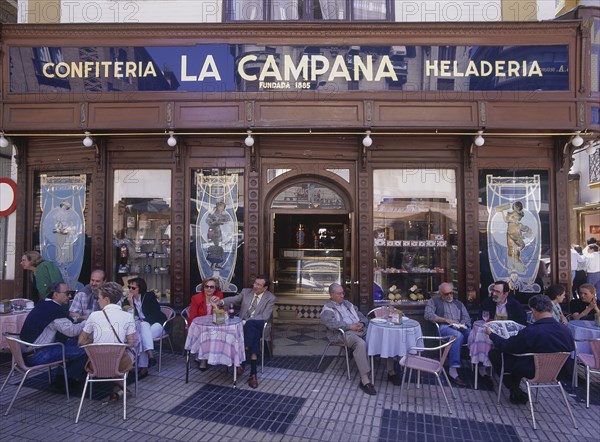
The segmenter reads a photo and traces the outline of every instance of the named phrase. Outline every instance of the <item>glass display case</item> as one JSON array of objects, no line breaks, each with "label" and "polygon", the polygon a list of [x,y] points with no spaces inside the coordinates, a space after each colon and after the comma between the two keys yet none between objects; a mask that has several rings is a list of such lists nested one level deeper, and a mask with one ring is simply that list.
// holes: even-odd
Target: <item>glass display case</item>
[{"label": "glass display case", "polygon": [[[171,230],[170,181],[170,171],[145,171],[136,171],[136,180],[123,180],[115,185],[113,220],[113,262],[114,280],[126,286],[127,280],[134,277],[141,277],[146,281],[148,289],[154,291],[160,302],[170,303]],[[118,170],[115,174],[115,180],[120,176],[127,176],[128,171]]]},{"label": "glass display case", "polygon": [[333,283],[341,283],[343,267],[343,249],[280,249],[280,254],[275,265],[275,278],[278,282],[278,295],[313,295],[321,297],[328,297],[328,286]]},{"label": "glass display case", "polygon": [[[458,247],[456,211],[456,202],[453,179],[441,180],[441,176],[453,176],[453,170],[440,170],[424,169],[419,171],[411,170],[379,170],[374,172],[374,210],[373,214],[374,226],[374,305],[391,303],[413,305],[419,305],[438,291],[438,286],[443,282],[452,282],[457,289],[457,271]],[[399,182],[403,182],[402,186],[391,188]]]}]

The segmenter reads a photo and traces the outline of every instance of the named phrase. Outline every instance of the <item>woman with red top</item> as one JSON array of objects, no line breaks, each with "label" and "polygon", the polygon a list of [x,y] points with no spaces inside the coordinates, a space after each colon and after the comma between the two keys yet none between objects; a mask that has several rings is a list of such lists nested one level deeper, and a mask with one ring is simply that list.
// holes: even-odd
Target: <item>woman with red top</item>
[{"label": "woman with red top", "polygon": [[[202,291],[192,296],[189,314],[189,318],[190,324],[196,317],[200,316],[211,315],[213,306],[211,305],[218,303],[224,296],[221,290],[218,278],[210,277],[202,280]],[[207,360],[198,360],[198,367],[201,371],[205,371],[207,368]]]}]

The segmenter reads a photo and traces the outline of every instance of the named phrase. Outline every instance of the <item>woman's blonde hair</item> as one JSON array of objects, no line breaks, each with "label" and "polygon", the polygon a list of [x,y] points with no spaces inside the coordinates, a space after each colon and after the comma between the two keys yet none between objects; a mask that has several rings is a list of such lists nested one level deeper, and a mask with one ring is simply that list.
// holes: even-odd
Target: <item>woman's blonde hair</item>
[{"label": "woman's blonde hair", "polygon": [[36,251],[28,251],[24,253],[24,254],[31,263],[32,265],[36,267],[43,262],[44,262],[44,259],[40,253]]}]

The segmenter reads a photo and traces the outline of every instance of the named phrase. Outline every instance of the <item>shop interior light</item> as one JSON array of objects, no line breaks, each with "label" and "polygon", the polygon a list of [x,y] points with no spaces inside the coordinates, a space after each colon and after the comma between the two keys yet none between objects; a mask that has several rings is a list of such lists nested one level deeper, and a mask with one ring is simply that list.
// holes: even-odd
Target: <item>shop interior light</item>
[{"label": "shop interior light", "polygon": [[88,148],[92,147],[94,143],[94,141],[92,137],[90,136],[90,132],[86,131],[85,133],[85,137],[82,142],[85,147]]},{"label": "shop interior light", "polygon": [[0,147],[5,148],[9,145],[9,143],[8,139],[4,136],[4,132],[1,132],[0,135]]},{"label": "shop interior light", "polygon": [[169,131],[169,137],[167,140],[167,144],[171,147],[175,147],[177,144],[177,140],[175,136],[174,135],[174,131]]},{"label": "shop interior light", "polygon": [[247,147],[251,147],[254,145],[255,141],[253,137],[252,136],[252,131],[250,130],[247,131],[247,136],[244,141],[244,142]]},{"label": "shop interior light", "polygon": [[485,144],[485,140],[483,136],[483,131],[481,130],[477,132],[477,136],[475,137],[474,142],[475,146],[480,147],[481,147]]},{"label": "shop interior light", "polygon": [[373,145],[373,141],[370,135],[371,135],[371,131],[367,129],[365,137],[363,138],[362,143],[364,147],[368,148]]},{"label": "shop interior light", "polygon": [[578,131],[574,134],[576,135],[571,139],[571,143],[575,148],[579,147],[583,145],[584,141],[580,134],[582,132]]}]

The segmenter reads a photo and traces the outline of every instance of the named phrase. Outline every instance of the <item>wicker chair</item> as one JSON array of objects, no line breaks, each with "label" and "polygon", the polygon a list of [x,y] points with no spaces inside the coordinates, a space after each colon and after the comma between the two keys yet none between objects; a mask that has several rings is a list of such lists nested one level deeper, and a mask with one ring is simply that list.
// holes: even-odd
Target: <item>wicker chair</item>
[{"label": "wicker chair", "polygon": [[600,374],[600,338],[596,339],[587,340],[591,348],[592,354],[582,353],[576,353],[573,377],[573,385],[577,386],[577,369],[579,365],[584,366],[586,371],[586,408],[589,408],[590,388],[590,374]]},{"label": "wicker chair", "polygon": [[166,321],[162,324],[163,328],[161,335],[156,338],[154,338],[154,342],[159,341],[159,350],[158,371],[160,374],[162,362],[162,354],[163,342],[166,338],[170,344],[171,353],[175,353],[174,352],[169,332],[166,329],[168,323],[174,319],[176,315],[174,309],[170,307],[166,306],[161,306],[160,308],[162,312],[167,317]]},{"label": "wicker chair", "polygon": [[[61,367],[63,371],[67,398],[67,402],[70,401],[66,368],[66,364],[64,344],[60,343],[40,344],[32,344],[21,340],[14,337],[5,335],[6,341],[11,351],[12,357],[11,369],[0,390],[2,392],[13,374],[16,370],[24,374],[15,393],[4,415],[7,416],[14,403],[15,400],[29,374],[36,371],[48,370],[48,380],[51,384],[51,367]],[[23,348],[32,348],[37,349],[46,348],[53,346],[60,346],[62,351],[62,359],[54,362],[32,366],[28,366],[25,362],[22,351]]]},{"label": "wicker chair", "polygon": [[[442,343],[440,345],[433,347],[416,346],[412,347],[407,354],[400,359],[400,366],[404,367],[400,393],[400,404],[402,396],[402,390],[404,386],[407,371],[409,371],[408,381],[409,383],[414,368],[418,373],[423,372],[434,374],[436,378],[445,399],[450,414],[452,414],[452,410],[439,375],[443,373],[450,388],[454,398],[456,398],[454,391],[451,385],[447,374],[444,369],[444,364],[450,349],[456,338],[451,336],[445,337],[431,337],[426,336],[418,338],[417,342],[428,340],[435,340]],[[425,351],[439,351],[440,356],[439,359],[427,358],[420,354]],[[419,383],[418,379],[417,388]]]},{"label": "wicker chair", "polygon": [[[565,392],[561,384],[557,379],[559,373],[570,355],[570,352],[557,352],[555,353],[538,353],[512,354],[512,356],[519,357],[533,357],[535,372],[534,377],[530,379],[525,378],[534,431],[537,427],[534,412],[531,390],[533,388],[559,388],[561,392],[566,405],[576,430],[578,427],[570,406]],[[502,361],[498,393],[498,403],[500,402],[501,392],[505,372],[504,367],[504,353],[502,353]],[[535,398],[537,402],[537,389]]]},{"label": "wicker chair", "polygon": [[[78,423],[88,384],[90,384],[90,401],[92,397],[92,384],[96,382],[110,382],[121,381],[123,386],[123,419],[126,420],[127,382],[127,377],[130,370],[122,371],[118,370],[123,353],[128,349],[127,344],[117,343],[97,343],[83,346],[89,358],[89,366],[75,422]],[[137,390],[137,376],[136,378],[136,392]]]},{"label": "wicker chair", "polygon": [[327,345],[321,357],[317,367],[318,371],[324,358],[330,346],[339,346],[340,348],[338,355],[338,357],[342,355],[342,351],[345,351],[345,356],[347,372],[347,376],[350,381],[350,367],[349,362],[348,347],[346,343],[345,333],[343,329],[339,328],[338,330],[341,334],[341,340],[333,342],[328,341]]}]

